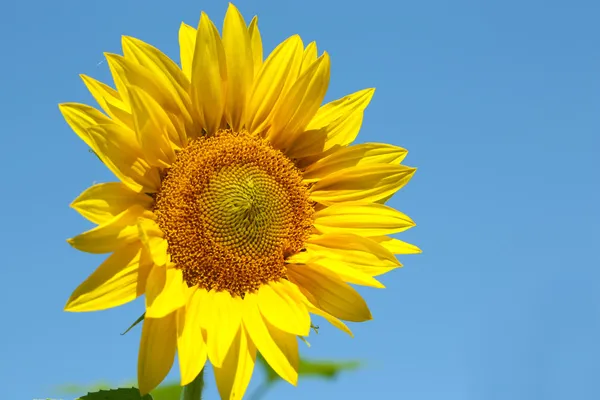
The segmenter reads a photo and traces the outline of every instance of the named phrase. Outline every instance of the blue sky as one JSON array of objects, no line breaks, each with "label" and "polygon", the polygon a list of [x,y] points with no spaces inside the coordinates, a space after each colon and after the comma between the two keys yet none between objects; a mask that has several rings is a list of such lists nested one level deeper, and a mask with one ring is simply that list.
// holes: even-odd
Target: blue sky
[{"label": "blue sky", "polygon": [[[390,203],[414,218],[418,226],[400,237],[423,247],[423,255],[402,257],[405,267],[384,276],[385,290],[362,289],[375,317],[372,322],[353,325],[354,340],[324,324],[303,353],[305,357],[366,360],[364,370],[342,376],[336,383],[305,380],[297,389],[282,383],[268,398],[392,398],[418,400],[591,399],[600,397],[600,258],[599,253],[600,229],[600,53],[598,49],[600,3],[592,1],[440,1],[337,1],[309,0],[290,2],[261,0],[237,2],[248,22],[256,13],[267,50],[296,32],[332,55],[332,75],[327,101],[369,86],[378,88],[366,115],[359,141],[389,142],[409,149],[406,164],[420,168],[412,181]],[[2,311],[0,374],[5,400],[56,396],[58,384],[90,384],[102,380],[117,383],[135,378],[139,328],[124,337],[118,334],[142,312],[141,301],[99,313],[73,314],[61,311],[70,293],[103,258],[76,252],[64,240],[90,226],[67,205],[91,183],[113,179],[64,122],[56,105],[61,102],[94,103],[77,74],[84,73],[110,83],[102,52],[120,52],[120,35],[128,34],[153,44],[177,60],[177,33],[181,20],[195,26],[202,9],[220,26],[227,2],[114,0],[100,2],[7,0],[0,11],[1,141],[5,170],[1,183]],[[209,378],[209,399],[216,395],[212,374]],[[251,387],[261,381],[256,374]]]}]

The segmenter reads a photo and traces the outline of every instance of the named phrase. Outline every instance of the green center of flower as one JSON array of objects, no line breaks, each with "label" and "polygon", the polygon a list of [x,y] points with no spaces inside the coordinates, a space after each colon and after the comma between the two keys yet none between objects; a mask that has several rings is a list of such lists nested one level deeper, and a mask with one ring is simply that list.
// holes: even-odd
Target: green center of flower
[{"label": "green center of flower", "polygon": [[239,296],[256,290],[262,285],[285,277],[285,257],[301,250],[311,228],[313,210],[300,172],[287,157],[270,146],[265,140],[243,133],[235,133],[221,130],[216,136],[197,138],[178,154],[177,160],[168,171],[156,198],[155,211],[158,223],[165,234],[171,259],[181,269],[188,286],[197,285],[206,289],[225,290]]},{"label": "green center of flower", "polygon": [[288,220],[286,214],[290,211],[291,205],[285,189],[272,177],[253,165],[237,165],[225,167],[218,172],[210,182],[204,193],[199,194],[208,224],[206,228],[212,231],[213,240],[217,243],[245,254],[256,256],[260,256],[277,250],[281,243],[280,236],[285,231]]}]

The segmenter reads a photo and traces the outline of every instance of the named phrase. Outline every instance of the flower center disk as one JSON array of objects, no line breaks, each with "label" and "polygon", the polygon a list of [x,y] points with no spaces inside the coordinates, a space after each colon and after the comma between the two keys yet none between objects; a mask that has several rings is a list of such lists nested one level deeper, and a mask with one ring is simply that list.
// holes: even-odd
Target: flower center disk
[{"label": "flower center disk", "polygon": [[227,290],[233,295],[242,296],[246,293],[255,291],[262,285],[285,277],[285,257],[300,251],[311,230],[313,209],[301,173],[287,157],[270,146],[266,140],[248,134],[222,130],[213,136],[196,139],[180,152],[172,166],[167,172],[157,196],[154,210],[158,223],[165,235],[171,260],[182,270],[184,279],[189,286],[197,285],[208,290]]}]

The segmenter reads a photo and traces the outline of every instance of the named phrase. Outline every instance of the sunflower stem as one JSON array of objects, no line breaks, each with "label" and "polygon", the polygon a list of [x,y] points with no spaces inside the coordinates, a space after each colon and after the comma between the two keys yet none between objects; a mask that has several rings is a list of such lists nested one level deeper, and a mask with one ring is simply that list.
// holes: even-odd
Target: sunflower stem
[{"label": "sunflower stem", "polygon": [[183,387],[181,393],[180,400],[202,400],[202,395],[204,384],[204,379],[203,375],[204,373],[204,369],[202,369],[194,380],[188,384]]}]

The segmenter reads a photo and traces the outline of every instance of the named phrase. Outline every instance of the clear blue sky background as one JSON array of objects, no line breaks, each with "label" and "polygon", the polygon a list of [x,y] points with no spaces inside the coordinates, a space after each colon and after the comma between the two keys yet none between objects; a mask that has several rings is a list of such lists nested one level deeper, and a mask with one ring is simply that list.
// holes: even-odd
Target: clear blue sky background
[{"label": "clear blue sky background", "polygon": [[[383,278],[387,290],[363,290],[376,319],[353,326],[356,336],[353,340],[325,324],[303,355],[314,358],[359,359],[368,362],[362,371],[342,376],[336,383],[304,380],[297,389],[282,383],[268,399],[389,398],[419,400],[600,399],[600,211],[600,50],[600,3],[591,0],[427,1],[263,1],[238,1],[247,22],[258,13],[265,46],[268,50],[290,35],[300,33],[306,43],[313,40],[332,55],[332,77],[327,101],[366,87],[378,88],[367,113],[359,141],[387,141],[410,149],[406,163],[420,168],[415,177],[390,203],[415,218],[418,226],[401,237],[423,247],[423,255],[403,257],[405,267]],[[127,34],[149,42],[178,59],[177,31],[181,21],[195,25],[203,8],[220,27],[227,2],[132,0],[89,1],[71,0],[45,1],[7,0],[0,9],[0,122],[0,134],[4,171],[0,186],[2,268],[0,298],[2,306],[0,374],[4,400],[58,396],[56,386],[67,383],[88,384],[102,380],[117,383],[135,378],[139,328],[124,337],[118,334],[141,313],[142,302],[99,313],[71,314],[61,310],[70,293],[102,260],[71,249],[64,239],[90,227],[67,204],[94,181],[109,181],[111,176],[64,122],[56,106],[60,101],[94,103],[77,74],[84,73],[110,83],[102,52],[120,52],[120,35]],[[209,400],[217,392],[209,374]],[[256,374],[252,388],[261,380]]]}]

